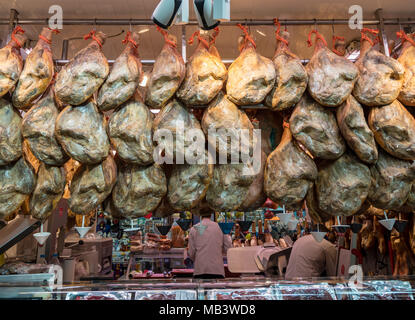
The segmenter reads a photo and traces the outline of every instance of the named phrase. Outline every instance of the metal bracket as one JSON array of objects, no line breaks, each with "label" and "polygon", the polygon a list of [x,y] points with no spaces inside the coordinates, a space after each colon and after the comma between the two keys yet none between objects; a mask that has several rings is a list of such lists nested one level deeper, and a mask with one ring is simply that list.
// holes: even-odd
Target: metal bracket
[{"label": "metal bracket", "polygon": [[382,8],[378,8],[375,12],[376,17],[379,21],[379,29],[380,33],[379,36],[381,37],[382,43],[381,50],[385,55],[389,57],[390,56],[388,43],[385,31],[384,25],[383,10]]}]

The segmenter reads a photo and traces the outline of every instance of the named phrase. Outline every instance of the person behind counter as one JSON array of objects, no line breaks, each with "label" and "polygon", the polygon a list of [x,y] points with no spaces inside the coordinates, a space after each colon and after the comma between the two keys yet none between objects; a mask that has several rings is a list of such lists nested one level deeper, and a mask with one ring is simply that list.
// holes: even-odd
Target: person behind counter
[{"label": "person behind counter", "polygon": [[[337,253],[336,246],[330,241],[323,239],[322,242],[317,242],[311,234],[301,237],[295,241],[292,250],[289,260],[285,275],[285,279],[288,280],[296,278],[303,278],[327,276],[336,276],[336,257]],[[330,240],[336,240],[329,235],[325,237]]]},{"label": "person behind counter", "polygon": [[201,221],[190,229],[189,236],[187,254],[190,259],[194,262],[194,270],[193,274],[194,278],[210,279],[219,278],[224,278],[225,273],[223,261],[223,254],[227,252],[228,249],[232,247],[232,243],[230,235],[224,235],[221,230],[218,224],[210,219],[212,212],[206,208],[204,211],[200,210]]}]

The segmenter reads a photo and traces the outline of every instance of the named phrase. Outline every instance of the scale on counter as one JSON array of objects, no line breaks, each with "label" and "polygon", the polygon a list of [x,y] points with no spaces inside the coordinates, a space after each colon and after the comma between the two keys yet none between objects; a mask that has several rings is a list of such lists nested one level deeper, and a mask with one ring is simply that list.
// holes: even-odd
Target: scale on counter
[{"label": "scale on counter", "polygon": [[32,218],[29,216],[23,216],[19,215],[11,221],[4,227],[0,231],[0,255],[6,251],[10,248],[38,229],[41,224],[41,222]]}]

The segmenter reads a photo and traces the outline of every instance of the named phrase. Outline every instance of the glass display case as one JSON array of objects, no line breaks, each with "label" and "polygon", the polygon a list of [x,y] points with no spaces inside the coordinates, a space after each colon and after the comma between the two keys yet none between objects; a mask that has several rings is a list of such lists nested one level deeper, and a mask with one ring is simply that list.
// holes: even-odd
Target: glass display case
[{"label": "glass display case", "polygon": [[19,299],[72,300],[414,300],[415,282],[415,276],[401,279],[383,278],[370,278],[363,280],[361,289],[349,285],[347,280],[343,280],[331,278],[296,281],[287,281],[257,276],[252,277],[218,280],[180,279],[163,279],[159,280],[149,279],[127,281],[87,283],[83,282],[70,285],[34,286],[29,290],[27,286],[19,290],[19,286],[14,283],[0,283],[0,290],[8,287],[9,293],[14,292],[14,296],[8,295],[7,299]]}]

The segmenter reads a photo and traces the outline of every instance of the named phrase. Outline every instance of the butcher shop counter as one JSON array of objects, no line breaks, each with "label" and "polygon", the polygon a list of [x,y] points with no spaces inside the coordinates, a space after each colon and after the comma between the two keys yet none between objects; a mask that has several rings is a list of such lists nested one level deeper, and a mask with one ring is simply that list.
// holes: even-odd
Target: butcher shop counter
[{"label": "butcher shop counter", "polygon": [[[45,299],[56,300],[361,300],[414,300],[415,290],[415,276],[397,279],[393,278],[377,277],[364,279],[361,288],[356,288],[350,285],[347,280],[343,280],[336,278],[324,278],[293,281],[287,281],[279,279],[256,276],[231,279],[212,280],[192,279],[152,279],[100,282],[80,282],[69,285],[56,285]],[[33,287],[32,294],[34,298],[39,299],[38,292],[42,291],[42,287]],[[24,293],[24,299],[30,299],[30,294],[26,289]],[[23,298],[17,292],[15,298]],[[0,284],[0,288],[5,284]]]}]

